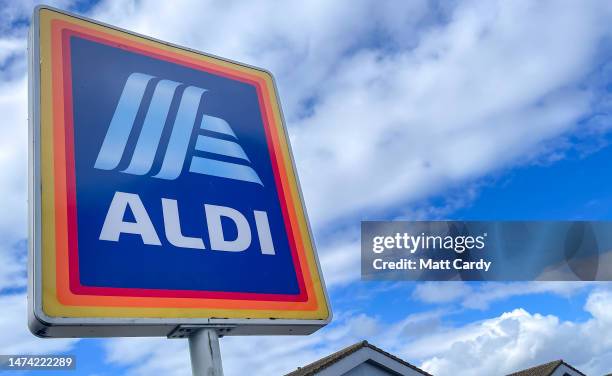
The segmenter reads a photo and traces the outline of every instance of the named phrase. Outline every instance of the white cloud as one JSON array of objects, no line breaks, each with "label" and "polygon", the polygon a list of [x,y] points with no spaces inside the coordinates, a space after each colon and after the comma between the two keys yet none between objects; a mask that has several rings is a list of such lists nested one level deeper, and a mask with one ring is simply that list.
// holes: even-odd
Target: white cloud
[{"label": "white cloud", "polygon": [[185,375],[191,373],[190,368],[188,348],[186,340],[174,340],[154,338],[121,338],[106,341],[104,344],[106,351],[106,361],[121,366],[125,366],[130,368],[130,374],[137,375],[149,375],[153,374],[176,375]]},{"label": "white cloud", "polygon": [[28,169],[27,160],[27,103],[26,80],[24,76],[18,79],[0,82],[0,112],[2,119],[0,126],[3,135],[0,139],[0,169],[2,173],[0,177],[0,206],[3,210],[0,214],[0,291],[5,288],[25,287],[26,257],[26,244],[22,239],[26,238],[27,200],[27,173]]},{"label": "white cloud", "polygon": [[[333,325],[307,337],[228,337],[221,339],[221,351],[227,376],[244,374],[245,369],[255,375],[267,375],[282,374],[361,340],[365,339],[429,371],[437,376],[454,375],[488,376],[505,374],[535,365],[562,358],[588,374],[603,374],[611,370],[609,361],[612,356],[612,290],[596,289],[589,294],[584,309],[590,316],[588,320],[564,321],[557,316],[534,313],[518,308],[494,317],[451,327],[444,320],[454,313],[443,310],[417,313],[394,322],[388,322],[379,317],[362,314],[339,314]],[[173,375],[189,373],[189,363],[186,340],[120,339],[107,342],[108,362],[128,367],[128,374],[139,375],[158,373]]]},{"label": "white cloud", "polygon": [[[47,5],[65,8],[69,7],[74,2],[70,0],[50,0],[46,1],[34,0],[26,0],[12,1],[4,0],[0,2],[0,32],[10,32],[11,27],[13,23],[27,21],[32,13],[33,10],[36,5],[43,3]],[[4,30],[5,26],[9,30]]]},{"label": "white cloud", "polygon": [[26,77],[20,78],[22,79],[0,83],[0,114],[2,114],[2,121],[0,125],[3,135],[0,139],[0,168],[2,172],[0,179],[0,205],[4,211],[0,214],[0,239],[4,241],[10,245],[26,236],[27,200],[27,173],[28,169],[27,160],[27,136],[28,132],[27,117],[27,100]]},{"label": "white cloud", "polygon": [[160,3],[156,1],[117,1],[112,0],[102,2],[93,13],[97,17],[114,24],[225,57],[265,66],[283,78],[280,84],[293,90],[283,90],[283,102],[290,117],[295,117],[299,112],[301,103],[328,89],[323,83],[333,75],[347,53],[363,47],[364,42],[374,43],[372,37],[378,33],[396,45],[401,46],[413,43],[417,33],[413,26],[427,13],[427,4],[422,0],[402,3],[374,4],[365,0],[332,2],[321,0],[305,2],[245,2],[229,1],[223,2],[186,0],[172,3]]},{"label": "white cloud", "polygon": [[405,347],[404,353],[410,356],[426,358],[422,367],[438,376],[453,375],[483,375],[502,374],[522,369],[545,362],[562,358],[587,374],[603,374],[612,370],[609,361],[612,348],[612,292],[608,290],[599,290],[590,294],[584,309],[593,317],[584,322],[563,321],[553,315],[532,314],[522,309],[516,309],[494,318],[443,331],[429,336],[425,336]]},{"label": "white cloud", "polygon": [[[436,335],[422,338],[416,341],[407,352],[416,355],[423,355],[428,358],[423,364],[423,368],[439,376],[450,375],[482,375],[503,374],[559,358],[561,352],[556,343],[554,348],[546,348],[556,340],[567,340],[566,332],[576,328],[574,323],[562,323],[555,317],[529,313],[522,309],[516,309],[498,317],[443,332]],[[547,353],[545,358],[541,353]],[[440,340],[445,336],[445,341]]]},{"label": "white cloud", "polygon": [[0,295],[0,307],[2,307],[0,315],[0,343],[0,354],[45,354],[63,352],[70,350],[78,340],[74,339],[40,339],[31,334],[27,326],[27,299],[25,294],[12,294],[10,295]]},{"label": "white cloud", "polygon": [[27,41],[22,38],[4,38],[0,40],[0,63],[4,63],[4,62],[8,57],[17,53],[23,53],[26,49]]},{"label": "white cloud", "polygon": [[27,259],[27,251],[25,242],[15,244],[17,245],[13,247],[0,250],[0,292],[5,289],[21,289],[26,287],[27,281],[26,269]]},{"label": "white cloud", "polygon": [[425,282],[417,284],[412,295],[413,298],[427,303],[449,303],[465,297],[472,293],[472,289],[469,284],[458,281],[451,282]]},{"label": "white cloud", "polygon": [[452,186],[540,154],[544,142],[576,129],[575,122],[592,111],[592,93],[579,84],[595,68],[597,47],[607,33],[608,5],[601,2],[477,2],[467,1],[439,13],[434,6],[419,2],[392,3],[387,6],[371,2],[225,3],[185,1],[166,5],[151,1],[133,2],[105,1],[93,13],[102,19],[151,35],[271,69],[276,74],[290,124],[290,132],[309,210],[317,228],[350,215],[412,202]]},{"label": "white cloud", "polygon": [[412,298],[428,303],[441,304],[446,303],[459,302],[461,306],[471,309],[487,309],[493,303],[506,300],[513,297],[541,294],[552,294],[564,297],[569,297],[596,284],[591,282],[580,282],[576,281],[568,282],[515,282],[503,283],[499,282],[473,283],[456,281],[452,282],[427,282],[417,284],[412,294]]},{"label": "white cloud", "polygon": [[[474,178],[537,154],[541,143],[573,129],[575,121],[590,111],[590,93],[577,87],[578,79],[590,70],[595,49],[605,31],[596,9],[560,7],[554,2],[523,3],[465,2],[454,14],[451,22],[426,34],[415,49],[388,55],[376,50],[365,50],[345,60],[342,68],[325,84],[329,89],[321,97],[311,116],[300,121],[292,132],[297,158],[305,184],[306,198],[316,221],[323,222],[344,215],[423,198],[446,187]],[[569,39],[581,45],[570,51],[564,41]]]},{"label": "white cloud", "polygon": [[319,242],[319,248],[324,248],[324,252],[319,252],[320,262],[323,273],[325,277],[325,282],[328,287],[333,286],[344,285],[349,282],[354,281],[360,278],[360,272],[361,268],[360,263],[360,243],[359,238],[354,235],[345,235],[338,240],[322,245]]}]

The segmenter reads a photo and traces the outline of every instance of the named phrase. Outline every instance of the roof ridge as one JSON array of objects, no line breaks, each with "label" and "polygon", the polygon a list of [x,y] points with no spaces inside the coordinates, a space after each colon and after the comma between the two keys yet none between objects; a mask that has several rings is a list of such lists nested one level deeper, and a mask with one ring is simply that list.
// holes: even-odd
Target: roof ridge
[{"label": "roof ridge", "polygon": [[549,376],[553,374],[561,365],[564,365],[577,373],[582,376],[586,376],[585,374],[572,366],[566,362],[562,359],[558,359],[553,361],[534,366],[529,368],[511,373],[506,376]]},{"label": "roof ridge", "polygon": [[400,358],[374,345],[367,342],[368,341],[363,341],[365,344],[365,346],[369,347],[376,351],[381,353],[389,357],[410,368],[421,373],[426,376],[434,376],[419,368]]},{"label": "roof ridge", "polygon": [[[531,367],[508,374],[507,376],[525,376],[534,375],[533,372],[538,371],[538,376],[542,376],[545,374],[541,373],[545,371],[547,372],[546,376],[548,376],[564,361],[560,360],[555,360],[550,362],[535,365]],[[549,367],[555,367],[551,369],[553,370],[548,370]]]},{"label": "roof ridge", "polygon": [[289,376],[306,375],[313,374],[318,371],[325,368],[329,365],[353,353],[363,347],[368,345],[367,341],[364,340],[341,349],[329,355],[319,359],[302,367],[299,367],[295,370],[285,375]]},{"label": "roof ridge", "polygon": [[562,364],[566,366],[576,372],[583,376],[588,376],[582,372],[571,365],[563,360],[562,358],[561,360]]},{"label": "roof ridge", "polygon": [[363,348],[369,348],[386,356],[398,362],[403,365],[423,374],[425,376],[433,376],[425,371],[390,353],[370,343],[366,340],[362,340],[362,341],[355,343],[344,348],[329,355],[297,369],[285,375],[286,376],[303,376],[312,375],[321,370]]}]

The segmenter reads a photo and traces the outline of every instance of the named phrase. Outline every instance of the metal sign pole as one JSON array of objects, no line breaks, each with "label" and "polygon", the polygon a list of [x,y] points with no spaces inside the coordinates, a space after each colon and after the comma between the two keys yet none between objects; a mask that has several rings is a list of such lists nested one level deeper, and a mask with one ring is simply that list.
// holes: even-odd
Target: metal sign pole
[{"label": "metal sign pole", "polygon": [[204,328],[196,331],[188,337],[192,371],[193,376],[223,376],[222,364],[219,343],[219,337],[217,331],[211,328]]}]

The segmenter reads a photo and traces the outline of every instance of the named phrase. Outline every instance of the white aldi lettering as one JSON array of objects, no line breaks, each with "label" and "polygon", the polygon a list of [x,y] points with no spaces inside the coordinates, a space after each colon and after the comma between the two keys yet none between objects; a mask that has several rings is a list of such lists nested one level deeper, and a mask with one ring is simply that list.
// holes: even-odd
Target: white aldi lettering
[{"label": "white aldi lettering", "polygon": [[[161,241],[143,203],[138,194],[122,192],[116,192],[111,202],[99,236],[99,240],[118,242],[122,233],[140,236],[144,244],[162,246]],[[252,240],[251,226],[245,215],[235,209],[224,206],[205,204],[203,210],[205,214],[211,250],[217,251],[238,252],[244,251],[250,247]],[[198,249],[206,249],[203,239],[199,237],[186,236],[182,234],[178,206],[178,202],[172,199],[162,198],[161,200],[165,235],[168,242],[176,247]],[[267,255],[275,255],[267,212],[254,210],[253,216],[261,253]],[[226,239],[224,233],[222,222],[222,218],[227,218],[235,225],[237,234],[235,239]],[[126,212],[129,207],[134,217],[134,222],[128,222],[124,220]]]}]

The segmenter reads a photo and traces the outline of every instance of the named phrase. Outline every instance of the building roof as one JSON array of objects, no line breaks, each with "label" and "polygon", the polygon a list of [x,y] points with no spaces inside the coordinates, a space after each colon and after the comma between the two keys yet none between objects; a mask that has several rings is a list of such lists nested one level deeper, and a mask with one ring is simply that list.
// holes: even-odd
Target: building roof
[{"label": "building roof", "polygon": [[574,371],[578,373],[579,375],[586,376],[585,374],[578,370],[573,367],[562,360],[555,361],[537,366],[507,375],[508,376],[551,376],[562,364]]},{"label": "building roof", "polygon": [[350,355],[363,348],[369,348],[382,354],[426,376],[432,376],[432,375],[405,361],[365,341],[362,341],[347,347],[337,352],[316,361],[287,374],[286,376],[311,376],[327,368]]}]

